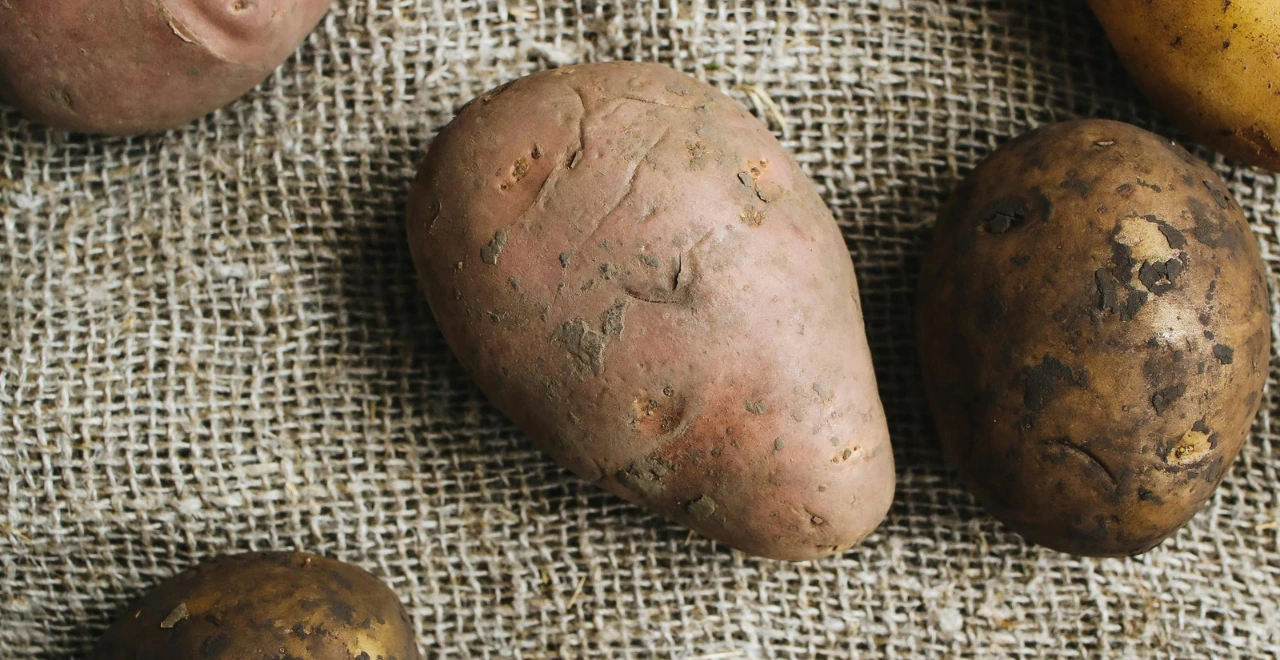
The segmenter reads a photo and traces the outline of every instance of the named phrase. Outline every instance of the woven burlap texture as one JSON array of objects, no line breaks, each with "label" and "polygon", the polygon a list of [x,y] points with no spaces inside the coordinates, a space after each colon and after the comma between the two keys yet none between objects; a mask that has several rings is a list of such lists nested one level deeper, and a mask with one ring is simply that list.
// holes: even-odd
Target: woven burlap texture
[{"label": "woven burlap texture", "polygon": [[[356,562],[386,580],[406,602],[428,657],[1190,657],[1264,657],[1280,652],[1280,417],[1273,377],[1252,436],[1211,504],[1171,541],[1137,560],[1081,560],[1028,545],[982,512],[942,459],[923,397],[912,331],[914,289],[921,251],[946,194],[985,154],[1015,135],[1049,121],[1085,116],[1119,118],[1180,138],[1135,92],[1083,2],[1018,0],[816,0],[809,2],[341,0],[295,57],[250,96],[183,130],[136,139],[68,137],[0,111],[0,658],[79,658],[123,605],[166,576],[216,554],[254,549],[302,549]],[[717,85],[762,117],[813,176],[840,223],[858,271],[875,365],[895,444],[900,489],[889,517],[868,541],[843,556],[798,565],[759,560],[730,551],[601,492],[549,462],[479,394],[446,348],[415,285],[401,224],[409,182],[431,138],[470,97],[515,77],[550,66],[611,59],[660,60]],[[1272,272],[1279,270],[1280,180],[1199,150],[1212,160],[1246,209]]]}]

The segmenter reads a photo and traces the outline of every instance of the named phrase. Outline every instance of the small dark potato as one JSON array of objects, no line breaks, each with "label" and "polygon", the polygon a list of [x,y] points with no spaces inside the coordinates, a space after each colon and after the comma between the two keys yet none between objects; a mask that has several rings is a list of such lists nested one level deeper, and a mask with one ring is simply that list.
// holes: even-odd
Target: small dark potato
[{"label": "small dark potato", "polygon": [[68,131],[133,136],[183,125],[233,101],[261,82],[298,46],[327,10],[330,0],[0,0],[0,98],[19,109],[27,118]]},{"label": "small dark potato", "polygon": [[580,476],[735,548],[773,559],[805,560],[844,551],[870,534],[883,519],[894,497],[893,457],[863,325],[855,271],[838,226],[814,185],[771,133],[742,106],[709,86],[662,65],[619,62],[566,67],[533,74],[483,95],[463,108],[434,141],[414,185],[407,218],[408,236],[420,282],[445,338],[489,398],[551,456]]},{"label": "small dark potato", "polygon": [[1266,278],[1257,243],[1241,211],[1219,176],[1180,147],[1136,127],[1109,121],[1078,121],[1047,126],[1012,141],[981,163],[955,193],[938,221],[934,244],[925,261],[920,287],[918,337],[927,389],[946,454],[991,512],[1030,540],[1068,553],[1098,556],[1130,556],[1154,547],[1186,523],[1212,494],[1240,450],[1256,413],[1267,369],[1270,344]]},{"label": "small dark potato", "polygon": [[108,629],[92,657],[96,660],[414,660],[420,658],[411,622],[396,595],[374,576],[352,565],[304,553],[264,552],[223,557],[194,567],[159,585],[133,605]]}]

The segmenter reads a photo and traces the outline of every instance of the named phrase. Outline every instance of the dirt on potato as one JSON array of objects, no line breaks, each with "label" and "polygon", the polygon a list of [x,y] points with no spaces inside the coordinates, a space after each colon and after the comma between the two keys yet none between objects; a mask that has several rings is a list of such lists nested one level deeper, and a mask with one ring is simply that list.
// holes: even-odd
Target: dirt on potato
[{"label": "dirt on potato", "polygon": [[960,186],[941,215],[920,283],[918,338],[927,389],[945,451],[975,493],[995,515],[1034,542],[1077,555],[1129,556],[1157,545],[1188,521],[1211,495],[1241,449],[1258,408],[1270,352],[1267,284],[1258,246],[1241,211],[1220,177],[1182,148],[1136,127],[1116,122],[1091,120],[1049,125],[1012,141],[982,162]]}]

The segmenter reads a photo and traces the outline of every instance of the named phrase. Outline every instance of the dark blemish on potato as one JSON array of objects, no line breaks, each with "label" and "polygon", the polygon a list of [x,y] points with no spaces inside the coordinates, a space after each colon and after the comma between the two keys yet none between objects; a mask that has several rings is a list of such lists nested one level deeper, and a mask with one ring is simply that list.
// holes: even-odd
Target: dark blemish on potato
[{"label": "dark blemish on potato", "polygon": [[832,436],[827,439],[832,446],[837,447],[841,444],[840,438],[836,436]]},{"label": "dark blemish on potato", "polygon": [[704,521],[709,520],[715,513],[717,509],[717,505],[713,499],[706,495],[703,495],[697,499],[690,502],[686,505],[686,509],[690,516],[697,520]]},{"label": "dark blemish on potato", "polygon": [[1119,186],[1115,189],[1116,194],[1126,199],[1130,197],[1134,191],[1134,185],[1126,183]]},{"label": "dark blemish on potato", "polygon": [[1171,249],[1180,250],[1186,246],[1187,242],[1185,235],[1179,230],[1163,220],[1154,215],[1145,215],[1144,219],[1156,225],[1159,230],[1164,236]]},{"label": "dark blemish on potato", "polygon": [[670,397],[674,395],[675,391],[673,387],[668,385],[663,388],[662,392],[663,392],[664,396]]},{"label": "dark blemish on potato", "polygon": [[752,207],[745,208],[740,216],[740,220],[746,225],[750,227],[759,227],[765,222],[766,214]]},{"label": "dark blemish on potato", "polygon": [[1206,361],[1201,361],[1198,363],[1197,372],[1199,375],[1205,373],[1206,365]]},{"label": "dark blemish on potato", "polygon": [[803,422],[805,418],[805,415],[803,411],[799,409],[792,409],[791,413],[791,417],[797,422]]},{"label": "dark blemish on potato", "polygon": [[507,232],[503,229],[499,229],[495,234],[493,239],[484,247],[482,248],[480,253],[483,262],[490,265],[497,265],[499,257],[508,240]]},{"label": "dark blemish on potato", "polygon": [[179,622],[189,618],[189,612],[185,602],[180,602],[166,617],[158,626],[162,629],[171,629]]},{"label": "dark blemish on potato", "polygon": [[[1216,290],[1217,284],[1217,280],[1215,279],[1210,282],[1206,295],[1206,302],[1212,302],[1214,298]],[[1208,323],[1208,320],[1202,320],[1202,323]],[[1203,318],[1207,319],[1207,315],[1202,315]]]},{"label": "dark blemish on potato", "polygon": [[1114,268],[1114,274],[1121,283],[1127,284],[1131,282],[1133,277],[1133,269],[1136,263],[1132,256],[1132,251],[1130,246],[1120,242],[1115,238],[1119,232],[1119,224],[1112,235],[1112,257],[1111,262]]},{"label": "dark blemish on potato", "polygon": [[1234,249],[1239,247],[1239,238],[1222,219],[1215,220],[1210,217],[1211,211],[1200,199],[1193,197],[1188,197],[1186,201],[1195,223],[1192,233],[1196,240],[1209,248],[1222,248]]},{"label": "dark blemish on potato", "polygon": [[[367,652],[362,651],[354,660],[371,660],[371,658]],[[388,658],[388,660],[396,660],[393,656],[392,658]]]},{"label": "dark blemish on potato", "polygon": [[1156,184],[1150,183],[1140,178],[1138,178],[1136,182],[1139,186],[1149,189],[1157,193],[1162,193],[1163,191],[1162,187]]},{"label": "dark blemish on potato", "polygon": [[1180,49],[1183,45],[1183,38],[1180,34],[1172,40],[1170,44],[1171,48],[1176,49]]},{"label": "dark blemish on potato", "polygon": [[604,368],[604,349],[607,341],[606,336],[592,330],[583,319],[579,318],[566,322],[554,331],[551,338],[553,342],[562,346],[575,360],[578,367],[584,370],[588,369],[596,375],[600,375]]},{"label": "dark blemish on potato", "polygon": [[1216,344],[1212,350],[1214,356],[1221,364],[1228,365],[1233,364],[1234,352],[1232,348],[1222,344]]},{"label": "dark blemish on potato", "polygon": [[1021,198],[1014,196],[1008,196],[995,201],[979,213],[983,227],[987,233],[998,235],[1020,228],[1026,224],[1030,212],[1025,203]]},{"label": "dark blemish on potato", "polygon": [[1207,180],[1203,180],[1203,184],[1205,188],[1215,200],[1221,209],[1228,210],[1231,206],[1233,200],[1229,193],[1222,189],[1216,187]]},{"label": "dark blemish on potato", "polygon": [[754,180],[749,173],[745,171],[742,171],[737,174],[738,181],[745,187],[751,188],[755,186]]},{"label": "dark blemish on potato", "polygon": [[1059,183],[1059,187],[1076,193],[1082,198],[1087,198],[1092,191],[1092,187],[1086,182],[1072,176],[1068,173],[1069,178],[1065,179]]},{"label": "dark blemish on potato", "polygon": [[1157,391],[1151,398],[1151,405],[1155,410],[1157,415],[1162,415],[1171,405],[1185,394],[1186,388],[1186,384],[1181,383],[1163,388]]},{"label": "dark blemish on potato", "polygon": [[1148,295],[1146,292],[1130,289],[1124,307],[1121,311],[1120,319],[1125,322],[1133,320],[1148,300]]},{"label": "dark blemish on potato", "polygon": [[1176,288],[1176,279],[1183,269],[1183,265],[1181,261],[1175,258],[1162,262],[1144,262],[1139,271],[1139,279],[1150,292],[1156,295],[1162,295]]},{"label": "dark blemish on potato", "polygon": [[1161,506],[1164,502],[1160,496],[1149,490],[1145,489],[1139,489],[1138,494],[1140,500],[1146,502],[1150,502]]},{"label": "dark blemish on potato", "polygon": [[781,437],[777,437],[774,441],[774,452],[780,452],[785,446],[785,440]]},{"label": "dark blemish on potato", "polygon": [[508,283],[512,289],[518,291],[520,287],[519,279],[513,276],[508,278]]},{"label": "dark blemish on potato", "polygon": [[830,399],[834,393],[828,388],[824,387],[815,381],[810,388],[824,401]]},{"label": "dark blemish on potato", "polygon": [[810,523],[816,526],[821,526],[826,524],[826,521],[821,517],[815,514],[810,517]]},{"label": "dark blemish on potato", "polygon": [[291,629],[292,633],[300,640],[305,640],[309,635],[306,629],[302,623],[296,623]]},{"label": "dark blemish on potato", "polygon": [[752,414],[757,415],[763,414],[768,411],[768,407],[766,403],[758,400],[753,402],[751,401],[745,402],[745,409]]},{"label": "dark blemish on potato", "polygon": [[723,451],[721,448],[717,447],[712,449],[710,453],[714,457],[719,457],[722,455]]},{"label": "dark blemish on potato", "polygon": [[606,281],[611,281],[619,274],[616,268],[611,262],[604,262],[599,265],[599,271],[602,277]]},{"label": "dark blemish on potato", "polygon": [[1039,364],[1025,369],[1024,374],[1024,405],[1034,411],[1042,411],[1053,398],[1057,395],[1060,383],[1075,386],[1081,386],[1075,373],[1060,361],[1052,356],[1045,356]]},{"label": "dark blemish on potato", "polygon": [[1117,283],[1111,273],[1105,268],[1098,268],[1095,272],[1095,279],[1098,295],[1097,304],[1099,309],[1105,311],[1119,311],[1119,304],[1117,290]]},{"label": "dark blemish on potato", "polygon": [[592,290],[596,284],[596,279],[589,279],[584,282],[580,288],[580,290],[584,292]]},{"label": "dark blemish on potato", "polygon": [[201,74],[201,70],[199,66],[192,65],[188,68],[186,72],[188,76],[193,77],[199,77]]},{"label": "dark blemish on potato", "polygon": [[1015,256],[1011,258],[1012,263],[1018,266],[1024,266],[1031,261],[1032,257],[1030,254],[1028,254]]},{"label": "dark blemish on potato", "polygon": [[297,603],[299,608],[307,612],[313,611],[320,607],[320,602],[312,599],[304,599],[299,600]]},{"label": "dark blemish on potato", "polygon": [[225,633],[219,633],[202,640],[199,653],[202,660],[218,660],[231,647],[231,638]]},{"label": "dark blemish on potato", "polygon": [[574,253],[571,249],[560,253],[559,256],[559,261],[562,267],[563,268],[567,268],[569,265]]},{"label": "dark blemish on potato", "polygon": [[656,258],[650,255],[645,254],[640,257],[642,263],[651,268],[658,268],[661,266],[661,262]]},{"label": "dark blemish on potato", "polygon": [[1231,45],[1231,41],[1229,40],[1224,40],[1222,43],[1222,49],[1225,50],[1229,49]]},{"label": "dark blemish on potato", "polygon": [[988,290],[983,296],[979,308],[979,326],[985,332],[993,331],[1008,312],[1008,304],[999,298],[999,294],[994,290]]}]

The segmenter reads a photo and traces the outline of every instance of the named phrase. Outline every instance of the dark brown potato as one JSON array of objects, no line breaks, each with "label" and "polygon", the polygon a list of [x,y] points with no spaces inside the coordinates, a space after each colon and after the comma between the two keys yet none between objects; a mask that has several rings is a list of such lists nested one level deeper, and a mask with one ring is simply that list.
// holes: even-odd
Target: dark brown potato
[{"label": "dark brown potato", "polygon": [[491,400],[556,460],[585,478],[738,549],[772,558],[804,560],[845,550],[873,531],[888,510],[894,491],[893,457],[865,336],[853,266],[840,232],[813,184],[759,120],[711,87],[659,64],[611,63],[568,67],[531,75],[473,100],[436,138],[422,167],[409,205],[408,234],[419,277],[444,336]]},{"label": "dark brown potato", "polygon": [[396,595],[383,582],[355,566],[304,553],[268,552],[229,556],[198,565],[159,585],[133,605],[107,630],[92,658],[97,660],[416,660],[420,657],[411,622]]},{"label": "dark brown potato", "polygon": [[1119,556],[1140,553],[1160,543],[1190,519],[1212,493],[1241,449],[1257,410],[1268,365],[1270,341],[1265,273],[1256,242],[1240,209],[1217,174],[1179,147],[1134,126],[1108,121],[1079,121],[1047,126],[1009,143],[981,163],[958,189],[941,216],[921,277],[918,335],[927,388],[945,451],[978,497],[1002,520],[1031,540],[1076,555]]},{"label": "dark brown potato", "polygon": [[0,97],[33,120],[69,131],[118,135],[140,134],[179,126],[226,105],[256,86],[294,50],[329,8],[328,0],[7,0],[0,0]]}]

